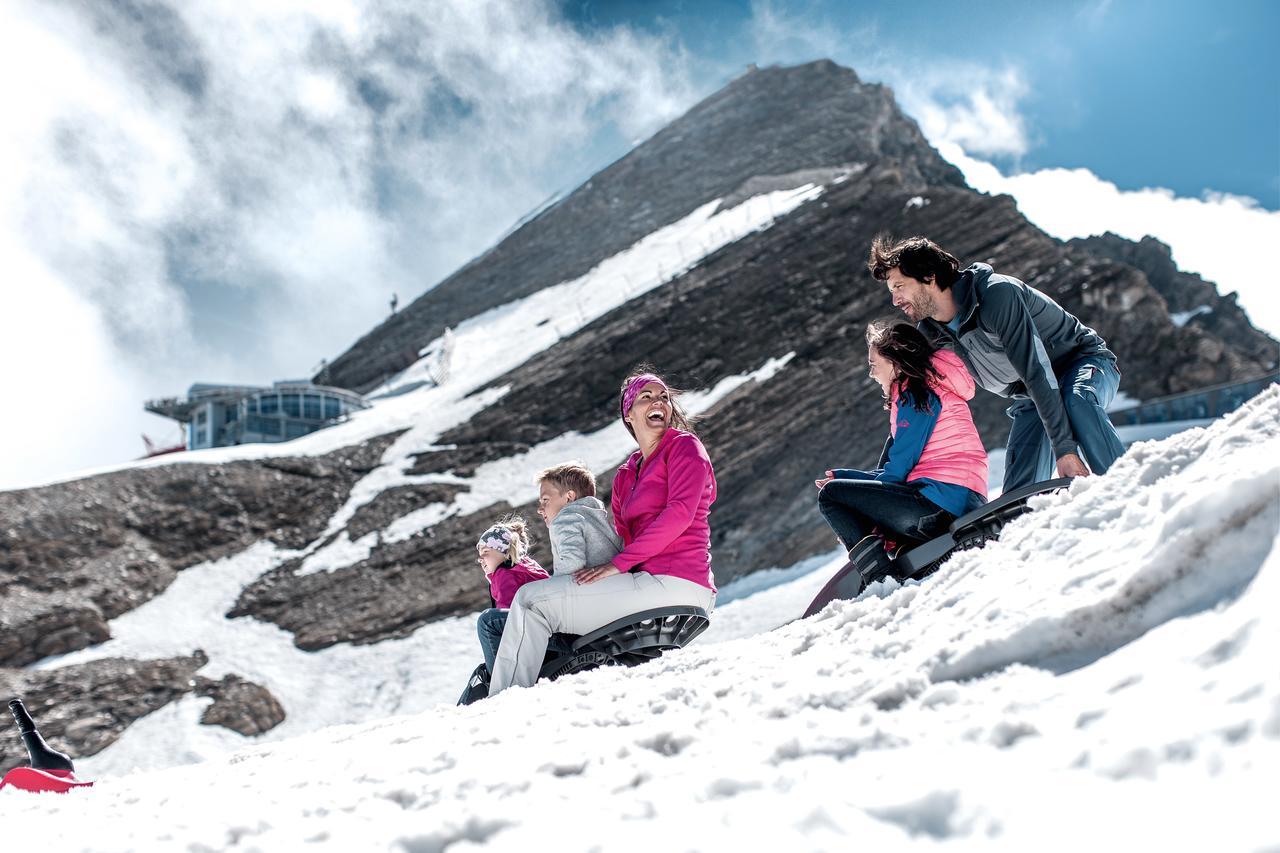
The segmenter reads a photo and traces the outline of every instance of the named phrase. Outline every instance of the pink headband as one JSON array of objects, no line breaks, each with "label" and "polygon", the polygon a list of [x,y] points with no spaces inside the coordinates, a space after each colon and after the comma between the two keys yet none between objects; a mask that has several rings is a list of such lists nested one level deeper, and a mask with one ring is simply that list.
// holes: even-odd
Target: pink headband
[{"label": "pink headband", "polygon": [[669,392],[669,388],[660,378],[652,374],[643,374],[631,380],[623,391],[621,406],[621,417],[625,418],[642,388],[649,383],[656,383]]}]

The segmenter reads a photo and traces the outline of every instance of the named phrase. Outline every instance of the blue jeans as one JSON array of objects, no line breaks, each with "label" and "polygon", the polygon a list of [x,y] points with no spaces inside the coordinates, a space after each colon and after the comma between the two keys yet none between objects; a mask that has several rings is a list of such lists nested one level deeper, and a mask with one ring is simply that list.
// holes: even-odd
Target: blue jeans
[{"label": "blue jeans", "polygon": [[[492,674],[497,653],[509,613],[507,609],[490,608],[481,612],[477,624],[477,631],[486,667]],[[567,654],[572,650],[571,644],[563,642],[559,635],[553,635],[548,645],[548,651],[557,654]]]},{"label": "blue jeans", "polygon": [[[1124,452],[1124,447],[1105,411],[1118,390],[1120,376],[1114,359],[1091,357],[1076,362],[1058,378],[1069,424],[1084,460],[1095,475],[1105,473]],[[1052,447],[1033,401],[1026,399],[1015,403],[1006,410],[1012,421],[1006,453],[1004,487],[1006,493],[1026,485],[1054,477],[1056,463]]]},{"label": "blue jeans", "polygon": [[492,674],[497,652],[508,615],[508,611],[504,609],[492,608],[482,611],[478,619],[477,626],[478,636],[486,666]]},{"label": "blue jeans", "polygon": [[919,487],[909,484],[879,482],[866,472],[862,472],[867,479],[834,479],[821,489],[818,500],[820,512],[847,550],[878,528],[888,538],[898,542],[927,540],[946,530],[955,517],[920,494]]}]

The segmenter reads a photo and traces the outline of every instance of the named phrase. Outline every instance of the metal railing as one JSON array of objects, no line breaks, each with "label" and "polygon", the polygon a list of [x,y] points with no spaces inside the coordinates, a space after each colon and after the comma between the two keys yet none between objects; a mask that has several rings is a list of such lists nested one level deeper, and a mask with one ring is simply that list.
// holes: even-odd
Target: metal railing
[{"label": "metal railing", "polygon": [[1280,372],[1274,372],[1262,377],[1204,388],[1150,400],[1133,407],[1107,413],[1113,424],[1118,426],[1212,419],[1235,410],[1273,384],[1280,382]]}]

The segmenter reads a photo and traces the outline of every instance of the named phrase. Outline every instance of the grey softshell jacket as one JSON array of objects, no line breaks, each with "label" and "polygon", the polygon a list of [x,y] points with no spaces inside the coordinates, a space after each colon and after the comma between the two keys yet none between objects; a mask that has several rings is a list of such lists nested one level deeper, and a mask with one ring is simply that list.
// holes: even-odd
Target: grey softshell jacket
[{"label": "grey softshell jacket", "polygon": [[557,514],[550,527],[549,533],[553,559],[553,568],[556,573],[572,572],[585,567],[598,566],[608,562],[622,550],[622,541],[608,517],[608,513],[601,501],[594,497],[584,497],[576,500],[567,505]]},{"label": "grey softshell jacket", "polygon": [[1066,413],[1057,379],[1075,363],[1086,356],[1116,360],[1099,335],[1044,294],[1013,277],[993,273],[990,265],[979,263],[962,270],[952,288],[961,320],[958,334],[939,321],[927,318],[917,324],[918,329],[937,344],[953,349],[961,356],[979,386],[1004,397],[1032,399],[1057,457],[1078,451]]}]

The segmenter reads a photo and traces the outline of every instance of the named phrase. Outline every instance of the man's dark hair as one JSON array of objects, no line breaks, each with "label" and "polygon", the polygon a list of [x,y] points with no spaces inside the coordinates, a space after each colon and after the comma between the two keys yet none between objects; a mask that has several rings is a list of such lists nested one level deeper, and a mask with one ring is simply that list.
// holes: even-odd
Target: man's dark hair
[{"label": "man's dark hair", "polygon": [[888,234],[880,234],[872,243],[868,267],[875,279],[883,281],[887,279],[889,271],[897,267],[904,275],[922,282],[931,277],[940,289],[948,289],[958,277],[959,262],[955,257],[927,238],[920,236],[911,237],[894,242]]}]

